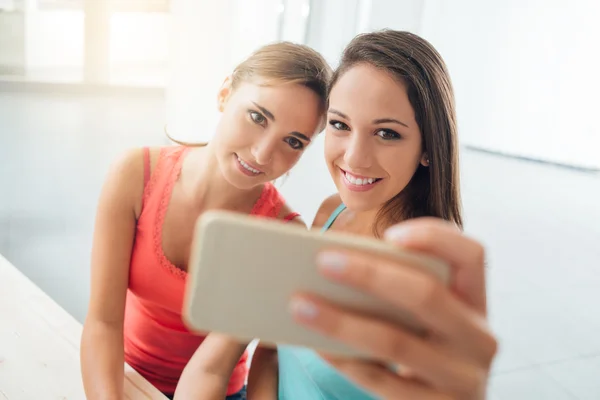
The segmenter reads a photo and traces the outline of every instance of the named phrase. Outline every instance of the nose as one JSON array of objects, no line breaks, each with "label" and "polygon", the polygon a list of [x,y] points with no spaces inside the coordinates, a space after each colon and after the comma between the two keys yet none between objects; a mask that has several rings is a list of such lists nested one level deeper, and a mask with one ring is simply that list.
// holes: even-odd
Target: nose
[{"label": "nose", "polygon": [[251,152],[254,159],[259,165],[266,165],[270,163],[272,159],[276,144],[274,139],[266,137],[260,140],[252,147]]},{"label": "nose", "polygon": [[355,133],[350,136],[348,140],[344,155],[344,161],[349,168],[355,171],[358,171],[370,168],[372,165],[373,152],[371,146],[371,142],[368,138],[368,135],[362,135]]}]

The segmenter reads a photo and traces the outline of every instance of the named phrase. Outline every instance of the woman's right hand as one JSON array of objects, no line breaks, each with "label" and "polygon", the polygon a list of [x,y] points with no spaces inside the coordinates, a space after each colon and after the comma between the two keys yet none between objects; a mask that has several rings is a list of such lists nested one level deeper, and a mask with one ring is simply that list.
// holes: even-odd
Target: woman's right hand
[{"label": "woman's right hand", "polygon": [[[497,350],[497,342],[486,321],[486,303],[484,253],[482,246],[443,221],[431,218],[421,218],[398,224],[387,232],[386,239],[400,248],[424,253],[446,261],[451,267],[451,284],[448,288],[426,273],[372,254],[355,251],[332,251],[320,259],[321,270],[327,278],[373,295],[402,310],[409,311],[425,326],[428,333],[425,337],[418,336],[403,327],[375,317],[359,314],[314,295],[304,293],[295,298],[292,309],[300,323],[323,334],[350,345],[385,363],[381,364],[327,356],[329,362],[356,383],[383,398],[481,400],[485,398],[488,378],[492,362]],[[385,364],[401,365],[400,373],[391,372]]]}]

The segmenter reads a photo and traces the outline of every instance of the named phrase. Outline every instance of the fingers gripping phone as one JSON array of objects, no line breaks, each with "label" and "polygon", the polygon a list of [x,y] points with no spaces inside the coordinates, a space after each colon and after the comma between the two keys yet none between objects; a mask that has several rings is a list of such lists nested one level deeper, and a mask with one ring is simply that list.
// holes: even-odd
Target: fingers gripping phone
[{"label": "fingers gripping phone", "polygon": [[326,248],[362,250],[400,261],[402,265],[420,269],[447,284],[449,279],[449,267],[445,263],[427,256],[405,252],[381,240],[334,232],[323,233],[307,230],[303,226],[223,211],[211,211],[203,214],[197,221],[188,269],[189,271],[184,303],[183,317],[190,330],[204,333],[211,331],[224,333],[245,341],[259,339],[264,347],[284,344],[308,347],[331,354],[364,357],[358,350],[303,327],[295,322],[287,309],[291,295],[298,291],[312,292],[350,309],[385,319],[419,333],[421,328],[411,315],[369,294],[325,279],[318,273],[315,261],[317,252]]}]

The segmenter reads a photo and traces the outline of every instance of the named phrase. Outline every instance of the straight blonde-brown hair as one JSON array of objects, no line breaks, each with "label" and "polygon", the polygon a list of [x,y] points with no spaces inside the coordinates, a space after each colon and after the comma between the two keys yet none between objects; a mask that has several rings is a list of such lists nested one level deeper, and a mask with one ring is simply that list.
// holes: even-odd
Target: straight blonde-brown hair
[{"label": "straight blonde-brown hair", "polygon": [[[231,74],[231,84],[233,92],[242,82],[258,82],[262,85],[269,86],[284,84],[297,84],[308,88],[316,94],[320,101],[320,108],[323,115],[322,127],[325,123],[324,115],[327,107],[327,95],[328,87],[332,74],[332,69],[320,53],[305,45],[284,41],[266,45],[259,48],[237,66]],[[208,143],[189,143],[177,140],[172,137],[165,127],[165,133],[170,140],[180,145],[197,147],[206,145]]]}]

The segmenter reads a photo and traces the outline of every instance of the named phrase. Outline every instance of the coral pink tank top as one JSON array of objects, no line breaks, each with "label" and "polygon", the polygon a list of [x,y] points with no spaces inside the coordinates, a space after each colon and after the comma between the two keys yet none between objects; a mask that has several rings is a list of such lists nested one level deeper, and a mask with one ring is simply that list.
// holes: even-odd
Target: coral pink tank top
[{"label": "coral pink tank top", "polygon": [[[138,221],[130,265],[129,284],[126,303],[124,327],[124,339],[125,361],[135,369],[162,392],[168,394],[173,394],[182,371],[205,337],[192,334],[184,325],[181,313],[187,273],[176,267],[165,257],[162,248],[162,227],[172,190],[181,170],[182,162],[189,148],[183,147],[165,147],[161,151],[154,171],[150,177],[149,153],[146,148],[144,153],[145,175],[145,185],[142,210]],[[266,184],[260,198],[250,214],[266,217],[277,218],[285,201],[272,184]],[[233,373],[228,388],[228,396],[241,390],[247,377],[247,353],[243,354]],[[286,216],[286,220],[294,219],[298,214],[294,213]]]}]

